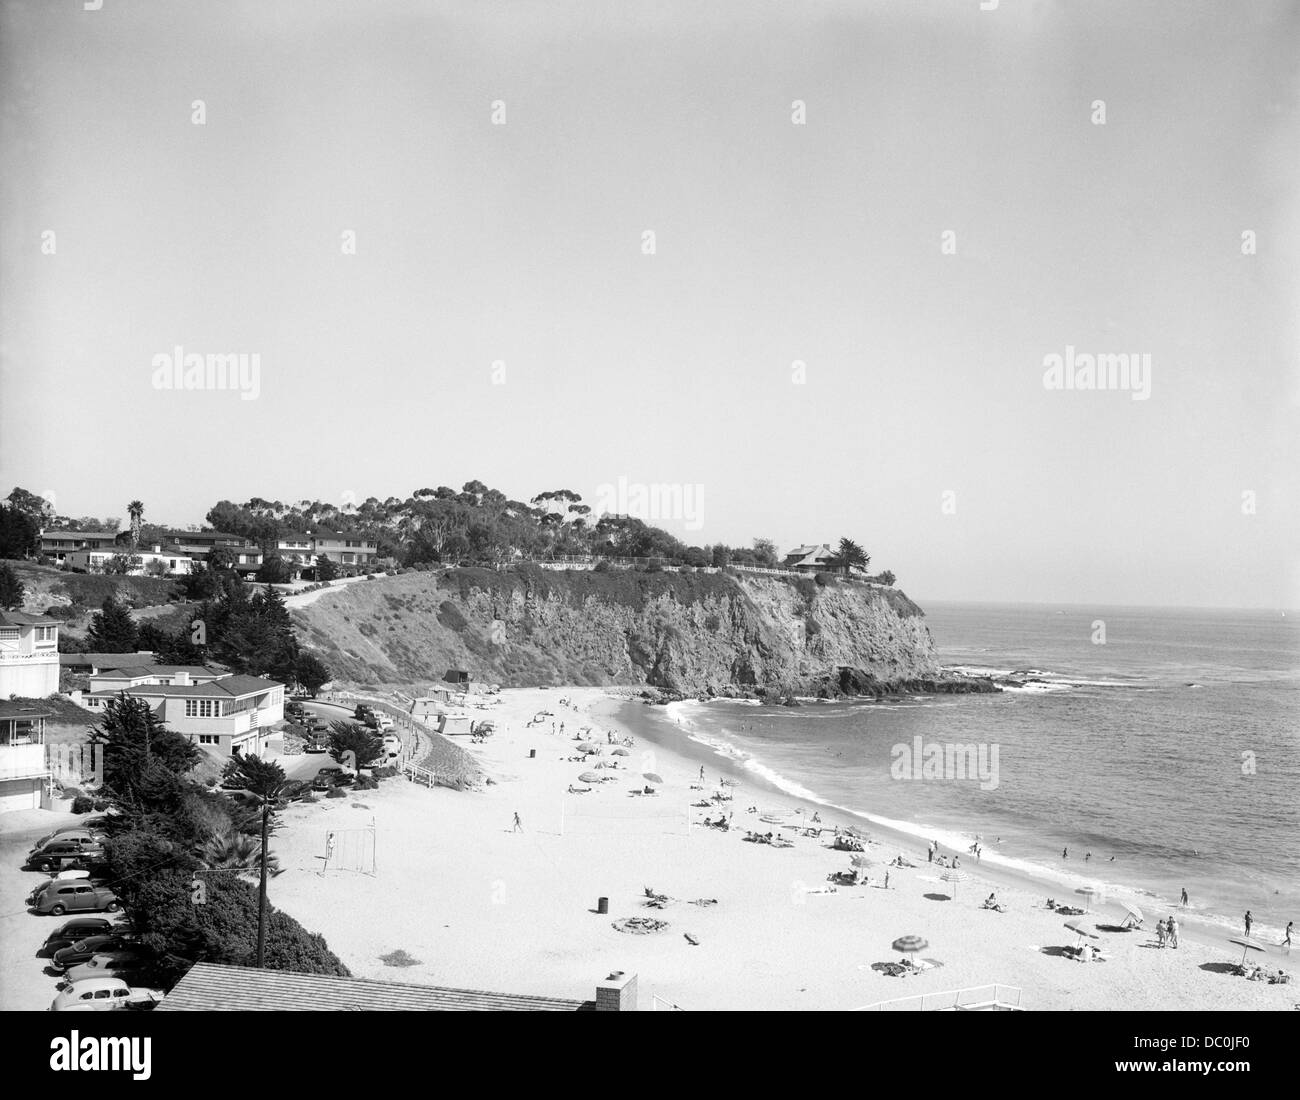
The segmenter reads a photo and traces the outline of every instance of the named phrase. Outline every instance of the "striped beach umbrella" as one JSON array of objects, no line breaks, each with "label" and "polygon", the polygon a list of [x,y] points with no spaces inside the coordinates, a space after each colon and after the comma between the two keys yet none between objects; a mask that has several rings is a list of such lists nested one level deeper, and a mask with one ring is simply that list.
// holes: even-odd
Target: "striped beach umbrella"
[{"label": "striped beach umbrella", "polygon": [[584,772],[579,777],[579,782],[591,784],[602,782],[604,777],[595,772]]},{"label": "striped beach umbrella", "polygon": [[623,747],[617,747],[612,750],[612,755],[621,756],[629,756],[631,751]]},{"label": "striped beach umbrella", "polygon": [[1086,886],[1075,889],[1075,893],[1081,895],[1090,904],[1094,903],[1096,899],[1101,896],[1100,891],[1090,886]]},{"label": "striped beach umbrella", "polygon": [[583,742],[577,746],[578,752],[585,755],[598,754],[600,750],[598,746],[590,742]]},{"label": "striped beach umbrella", "polygon": [[656,773],[643,773],[643,777],[649,782],[655,784],[663,784],[664,781],[662,777]]},{"label": "striped beach umbrella", "polygon": [[1081,944],[1084,937],[1095,939],[1099,939],[1100,937],[1086,929],[1083,925],[1081,921],[1075,920],[1065,922],[1065,926],[1072,931],[1076,932],[1079,938],[1078,943]]},{"label": "striped beach umbrella", "polygon": [[[1132,920],[1136,926],[1142,924],[1145,918],[1142,910],[1138,907],[1130,903],[1120,902],[1121,908],[1125,910],[1128,915],[1128,919]],[[1129,923],[1126,919],[1125,924]]]},{"label": "striped beach umbrella", "polygon": [[943,882],[953,884],[954,890],[953,894],[954,900],[957,896],[957,884],[967,879],[967,874],[959,869],[950,869],[944,871],[940,877]]},{"label": "striped beach umbrella", "polygon": [[919,935],[908,935],[896,939],[891,945],[893,950],[911,956],[920,951],[929,947],[928,941]]}]

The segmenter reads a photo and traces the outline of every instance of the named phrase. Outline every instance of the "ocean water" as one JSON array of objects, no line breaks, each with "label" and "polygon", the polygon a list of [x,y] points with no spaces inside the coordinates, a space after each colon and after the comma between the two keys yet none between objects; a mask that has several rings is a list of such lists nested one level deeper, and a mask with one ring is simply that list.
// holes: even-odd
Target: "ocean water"
[{"label": "ocean water", "polygon": [[[977,834],[983,837],[986,861],[1017,865],[1162,908],[1186,888],[1197,916],[1238,930],[1244,909],[1251,909],[1261,936],[1277,938],[1288,920],[1300,919],[1300,613],[1014,605],[930,604],[926,619],[945,666],[990,674],[1030,670],[1044,682],[993,696],[940,696],[876,703],[812,703],[796,708],[771,708],[738,702],[676,703],[658,718],[762,783],[965,850]],[[917,738],[922,746],[983,745],[982,773],[909,778],[901,763],[915,761]]]}]

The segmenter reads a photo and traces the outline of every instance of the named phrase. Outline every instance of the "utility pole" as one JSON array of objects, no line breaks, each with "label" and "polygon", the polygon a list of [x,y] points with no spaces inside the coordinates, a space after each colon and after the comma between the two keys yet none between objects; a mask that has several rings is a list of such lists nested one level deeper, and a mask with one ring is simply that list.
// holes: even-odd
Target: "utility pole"
[{"label": "utility pole", "polygon": [[267,847],[270,800],[263,794],[263,805],[261,839],[261,855],[257,953],[256,959],[258,969],[264,968],[267,910]]}]

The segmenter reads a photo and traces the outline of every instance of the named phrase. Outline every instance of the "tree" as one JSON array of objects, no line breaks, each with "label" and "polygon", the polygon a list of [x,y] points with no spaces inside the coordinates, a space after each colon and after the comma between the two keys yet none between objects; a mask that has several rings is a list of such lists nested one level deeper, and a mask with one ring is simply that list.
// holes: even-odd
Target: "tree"
[{"label": "tree", "polygon": [[227,764],[225,771],[226,777],[241,780],[249,793],[259,800],[261,807],[261,840],[258,864],[260,875],[256,965],[261,968],[265,963],[267,908],[267,879],[269,864],[267,844],[271,809],[283,795],[287,780],[284,772],[278,763],[264,761],[258,756],[236,754]]},{"label": "tree", "polygon": [[272,584],[280,584],[287,583],[290,579],[291,571],[284,559],[277,552],[266,556],[256,574],[256,579],[260,582]]},{"label": "tree", "polygon": [[849,574],[855,565],[865,569],[870,562],[870,558],[859,544],[846,537],[840,539],[834,561],[836,568],[841,568],[845,574]]},{"label": "tree", "polygon": [[132,500],[128,505],[128,512],[130,519],[131,543],[132,552],[136,550],[139,545],[144,505],[140,500]]},{"label": "tree", "polygon": [[125,823],[189,841],[183,807],[187,787],[184,778],[198,762],[202,753],[188,738],[167,728],[156,716],[147,701],[120,693],[117,698],[108,700],[101,722],[91,732],[90,743],[101,747],[102,785]]},{"label": "tree", "polygon": [[[237,870],[260,871],[262,859],[262,849],[258,838],[236,831],[228,830],[213,835],[201,847],[198,854],[206,868],[214,870]],[[267,857],[269,874],[275,876],[282,872],[277,857],[269,853]]]},{"label": "tree", "polygon": [[138,555],[117,553],[105,560],[101,569],[102,573],[106,575],[130,575],[141,568],[142,560]]},{"label": "tree", "polygon": [[331,724],[329,755],[337,762],[359,770],[370,766],[382,756],[382,738],[358,723],[340,720]]},{"label": "tree", "polygon": [[778,560],[776,543],[772,539],[759,537],[753,540],[753,550],[756,563],[765,566],[775,566]]},{"label": "tree", "polygon": [[40,526],[30,515],[15,507],[7,505],[0,505],[0,558],[24,559],[37,553],[40,547]]},{"label": "tree", "polygon": [[873,578],[880,584],[891,587],[896,583],[896,578],[892,571],[887,570]]},{"label": "tree", "polygon": [[230,548],[223,546],[214,546],[208,553],[206,561],[208,569],[218,572],[229,571],[233,570],[236,563],[235,555]]},{"label": "tree", "polygon": [[92,647],[91,652],[120,653],[134,652],[137,647],[138,631],[128,609],[110,594],[103,602],[101,610],[94,615],[87,632],[87,641]]},{"label": "tree", "polygon": [[41,496],[16,486],[6,499],[9,506],[26,515],[33,521],[38,530],[43,527],[49,525],[54,518],[54,509],[50,502]]},{"label": "tree", "polygon": [[316,580],[326,582],[334,580],[339,574],[337,565],[330,559],[324,555],[319,555],[316,560]]},{"label": "tree", "polygon": [[9,610],[20,609],[25,601],[26,593],[25,588],[14,569],[6,563],[0,563],[0,610]]},{"label": "tree", "polygon": [[294,679],[303,690],[315,697],[323,686],[331,680],[332,674],[329,668],[315,655],[308,653],[300,653],[294,665]]}]

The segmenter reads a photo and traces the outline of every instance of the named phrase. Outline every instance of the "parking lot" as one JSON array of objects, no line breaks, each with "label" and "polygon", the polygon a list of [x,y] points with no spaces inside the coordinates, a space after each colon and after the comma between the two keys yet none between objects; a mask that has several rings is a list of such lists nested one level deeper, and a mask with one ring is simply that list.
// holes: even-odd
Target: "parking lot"
[{"label": "parking lot", "polygon": [[48,875],[20,870],[28,852],[41,837],[60,828],[82,824],[84,816],[52,811],[27,810],[0,815],[0,1011],[25,1010],[46,1011],[58,992],[56,985],[58,978],[44,972],[48,961],[35,955],[48,935],[67,918],[34,915],[28,912],[25,899],[38,882],[47,881]]}]

